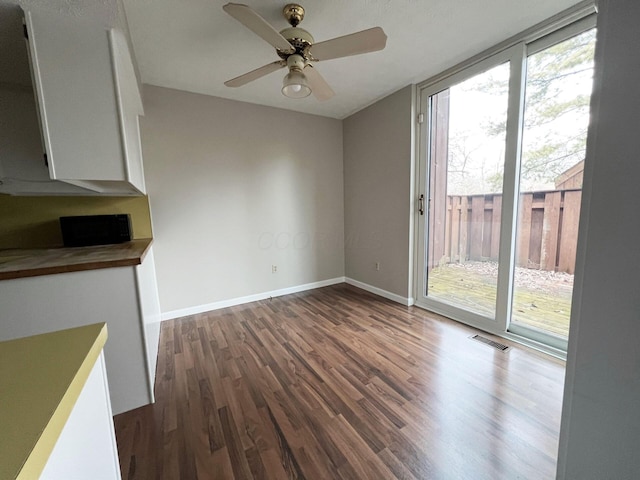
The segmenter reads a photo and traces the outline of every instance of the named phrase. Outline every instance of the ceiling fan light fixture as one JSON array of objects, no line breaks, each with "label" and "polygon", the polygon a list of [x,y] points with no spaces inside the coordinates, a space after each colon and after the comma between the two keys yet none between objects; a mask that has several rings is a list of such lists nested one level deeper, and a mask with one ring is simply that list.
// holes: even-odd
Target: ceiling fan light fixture
[{"label": "ceiling fan light fixture", "polygon": [[314,67],[312,62],[352,56],[381,50],[385,48],[387,37],[381,27],[375,27],[316,43],[309,32],[298,26],[305,16],[304,8],[297,4],[287,4],[283,10],[283,15],[291,27],[278,31],[255,11],[245,4],[229,3],[223,6],[223,10],[276,49],[276,53],[281,59],[224,82],[227,87],[239,87],[286,66],[290,72],[283,78],[282,94],[289,98],[304,98],[313,93],[317,100],[324,101],[333,97],[335,93],[326,81]]},{"label": "ceiling fan light fixture", "polygon": [[311,89],[308,84],[306,76],[301,71],[293,70],[284,77],[283,81],[282,94],[289,98],[305,98],[311,94]]}]

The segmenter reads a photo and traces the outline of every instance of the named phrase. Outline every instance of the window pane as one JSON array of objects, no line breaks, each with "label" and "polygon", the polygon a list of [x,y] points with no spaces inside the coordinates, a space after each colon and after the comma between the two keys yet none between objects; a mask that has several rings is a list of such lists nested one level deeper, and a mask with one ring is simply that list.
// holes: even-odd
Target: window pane
[{"label": "window pane", "polygon": [[566,339],[568,333],[579,216],[590,98],[592,86],[595,28],[528,57],[525,111],[518,214],[514,294],[511,319],[514,324],[528,326]]},{"label": "window pane", "polygon": [[429,208],[429,240],[427,256],[427,296],[493,318],[495,314],[499,238],[508,94],[509,64],[505,63],[473,77],[431,97],[431,116]]}]

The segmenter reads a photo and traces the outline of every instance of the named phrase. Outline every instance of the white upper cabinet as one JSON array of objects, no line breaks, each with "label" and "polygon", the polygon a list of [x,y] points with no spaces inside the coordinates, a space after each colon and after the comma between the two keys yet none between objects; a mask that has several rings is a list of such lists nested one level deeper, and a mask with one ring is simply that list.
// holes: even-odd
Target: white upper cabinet
[{"label": "white upper cabinet", "polygon": [[30,86],[4,83],[0,85],[0,193],[10,193],[16,195],[89,195],[93,193],[80,187],[63,182],[51,181],[43,152],[40,130],[33,91]]},{"label": "white upper cabinet", "polygon": [[[42,140],[46,161],[40,156],[38,163],[48,169],[48,178],[59,182],[41,181],[42,172],[33,173],[34,167],[23,166],[22,183],[6,193],[23,194],[54,194],[57,192],[33,190],[51,190],[51,184],[64,183],[61,194],[110,195],[141,195],[145,191],[138,122],[138,117],[143,111],[137,80],[126,40],[122,32],[114,29],[109,30],[80,18],[53,15],[49,12],[25,11],[26,34]],[[9,177],[0,191],[4,191],[11,182]],[[32,180],[26,193],[24,185],[28,179]],[[12,163],[2,159],[2,164]]]}]

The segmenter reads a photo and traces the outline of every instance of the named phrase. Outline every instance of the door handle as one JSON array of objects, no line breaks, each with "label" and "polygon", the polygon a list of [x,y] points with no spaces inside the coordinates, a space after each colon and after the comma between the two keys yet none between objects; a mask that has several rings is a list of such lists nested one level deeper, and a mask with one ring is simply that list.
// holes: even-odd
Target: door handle
[{"label": "door handle", "polygon": [[424,194],[420,194],[419,199],[419,211],[420,215],[424,215]]}]

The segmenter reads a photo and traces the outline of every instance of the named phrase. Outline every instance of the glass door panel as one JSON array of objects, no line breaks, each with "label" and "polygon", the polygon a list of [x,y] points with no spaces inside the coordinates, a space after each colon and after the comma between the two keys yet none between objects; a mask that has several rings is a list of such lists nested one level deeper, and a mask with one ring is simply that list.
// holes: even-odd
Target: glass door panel
[{"label": "glass door panel", "polygon": [[522,42],[421,88],[420,97],[419,191],[417,196],[416,305],[491,332],[509,332],[561,350],[567,346],[581,198],[584,159],[592,84],[595,37],[595,16],[589,16],[528,42]]},{"label": "glass door panel", "polygon": [[430,97],[430,129],[428,147],[429,178],[427,263],[426,296],[484,317],[495,318],[502,193],[508,99],[508,88],[510,68],[508,61],[465,80]]},{"label": "glass door panel", "polygon": [[[555,337],[566,341],[568,334],[575,260],[590,99],[592,84],[595,28],[528,56],[523,135],[518,209],[516,253],[510,330],[529,336],[541,335]],[[523,327],[528,333],[517,332]]]}]

